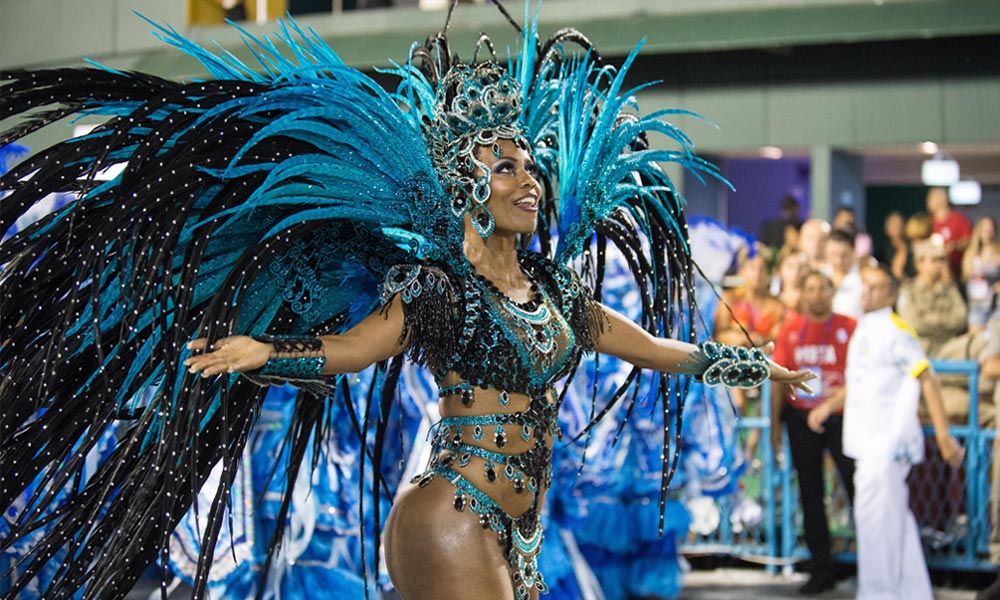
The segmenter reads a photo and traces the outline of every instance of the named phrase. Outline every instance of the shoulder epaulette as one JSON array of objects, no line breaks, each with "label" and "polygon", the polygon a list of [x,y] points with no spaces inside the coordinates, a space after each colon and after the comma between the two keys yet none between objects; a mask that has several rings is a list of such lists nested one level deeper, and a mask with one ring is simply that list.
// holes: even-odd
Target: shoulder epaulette
[{"label": "shoulder epaulette", "polygon": [[901,330],[909,334],[915,338],[918,338],[917,331],[905,321],[897,314],[895,312],[891,312],[890,315],[892,322]]}]

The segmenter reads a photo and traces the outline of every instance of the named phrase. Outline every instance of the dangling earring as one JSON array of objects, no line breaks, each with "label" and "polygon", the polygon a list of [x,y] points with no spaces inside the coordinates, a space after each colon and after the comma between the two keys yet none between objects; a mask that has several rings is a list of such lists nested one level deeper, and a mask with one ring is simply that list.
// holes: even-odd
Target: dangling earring
[{"label": "dangling earring", "polygon": [[464,215],[468,207],[468,199],[466,196],[464,191],[459,191],[454,194],[451,203],[451,209],[453,214],[457,219],[461,219]]},{"label": "dangling earring", "polygon": [[477,180],[473,187],[472,195],[476,204],[483,205],[488,200],[490,193],[489,182],[489,178],[484,176],[477,179]]},{"label": "dangling earring", "polygon": [[493,216],[485,206],[490,196],[490,172],[488,166],[470,156],[472,162],[483,171],[484,175],[477,178],[472,188],[472,205],[470,209],[473,226],[482,238],[486,238],[494,231],[495,223]]},{"label": "dangling earring", "polygon": [[472,225],[482,238],[486,238],[493,233],[495,226],[495,222],[492,214],[484,205],[480,205],[471,210]]}]

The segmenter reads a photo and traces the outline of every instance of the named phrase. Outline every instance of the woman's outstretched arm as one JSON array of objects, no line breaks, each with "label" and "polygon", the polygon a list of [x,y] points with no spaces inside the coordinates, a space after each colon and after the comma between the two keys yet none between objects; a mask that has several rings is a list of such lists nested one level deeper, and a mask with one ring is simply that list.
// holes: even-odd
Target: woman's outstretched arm
[{"label": "woman's outstretched arm", "polygon": [[[655,337],[619,313],[605,306],[601,305],[607,320],[605,329],[598,339],[595,347],[596,351],[614,356],[639,367],[665,372],[689,372],[699,350],[698,346],[677,340]],[[805,391],[810,391],[805,382],[816,375],[810,371],[792,371],[769,360],[770,377],[773,381],[792,385]],[[770,353],[773,348],[773,343],[760,348],[766,353]]]},{"label": "woman's outstretched arm", "polygon": [[[322,374],[350,373],[359,372],[374,363],[400,354],[405,348],[405,340],[401,340],[403,329],[403,311],[401,298],[397,295],[385,308],[374,312],[343,334],[318,336],[323,345],[321,351],[326,360]],[[264,366],[274,351],[272,344],[259,341],[247,336],[233,336],[217,340],[208,351],[188,358],[184,363],[192,373],[199,372],[206,376],[230,372],[246,372],[258,369]],[[206,351],[207,341],[204,337],[189,342],[189,349],[196,351]]]}]

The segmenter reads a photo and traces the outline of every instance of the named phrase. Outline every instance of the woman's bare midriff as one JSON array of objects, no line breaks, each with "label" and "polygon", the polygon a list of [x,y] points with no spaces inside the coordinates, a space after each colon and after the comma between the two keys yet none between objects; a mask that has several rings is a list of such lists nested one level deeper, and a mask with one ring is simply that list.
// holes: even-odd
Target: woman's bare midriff
[{"label": "woman's bare midriff", "polygon": [[[499,504],[509,516],[519,517],[533,505],[534,494],[527,489],[518,493],[513,482],[502,475],[503,465],[497,466],[497,478],[491,483],[487,478],[485,470],[486,459],[473,455],[468,464],[464,467],[455,462],[451,464],[453,469]],[[458,417],[497,414],[511,414],[528,410],[531,398],[526,394],[510,393],[508,406],[502,406],[499,401],[500,392],[495,389],[473,388],[473,402],[467,407],[462,403],[461,394],[453,394],[441,399],[439,410],[442,417]],[[507,443],[502,449],[493,440],[492,427],[485,427],[486,431],[481,440],[475,440],[473,434],[474,426],[463,426],[463,443],[503,454],[516,455],[529,451],[536,444],[535,433],[531,427],[531,437],[527,442],[521,437],[519,425],[507,425],[506,430]],[[543,506],[546,489],[543,482],[539,481],[537,507]],[[544,431],[544,442],[548,448],[552,447],[552,436]],[[445,450],[442,456],[452,453]]]}]

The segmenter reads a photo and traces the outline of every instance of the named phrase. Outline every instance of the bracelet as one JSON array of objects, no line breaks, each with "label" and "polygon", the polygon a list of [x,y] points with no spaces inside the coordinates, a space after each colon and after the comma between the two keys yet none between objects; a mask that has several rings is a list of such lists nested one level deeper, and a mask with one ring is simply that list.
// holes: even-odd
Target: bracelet
[{"label": "bracelet", "polygon": [[682,366],[682,372],[694,375],[696,380],[704,383],[709,386],[725,385],[729,387],[752,388],[760,385],[770,376],[770,368],[767,358],[759,348],[750,349],[730,346],[709,341],[699,343],[698,348]]},{"label": "bracelet", "polygon": [[320,378],[323,369],[326,363],[326,358],[322,351],[322,340],[314,337],[261,335],[252,337],[257,341],[272,345],[273,351],[264,366],[250,373],[254,375],[289,380],[307,380]]}]

